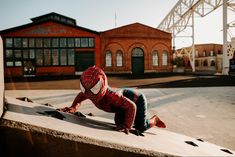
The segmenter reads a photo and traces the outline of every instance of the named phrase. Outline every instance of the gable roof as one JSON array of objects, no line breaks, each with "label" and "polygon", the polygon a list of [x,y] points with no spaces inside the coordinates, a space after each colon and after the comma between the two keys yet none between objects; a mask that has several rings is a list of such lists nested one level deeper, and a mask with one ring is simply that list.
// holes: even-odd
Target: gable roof
[{"label": "gable roof", "polygon": [[[33,18],[31,18],[32,22],[33,23],[30,23],[7,29],[3,30],[0,31],[0,34],[3,35],[7,33],[16,31],[29,27],[34,26],[45,23],[50,21],[61,24],[78,29],[89,32],[95,34],[99,35],[100,33],[96,31],[83,27],[79,26],[76,25],[76,21],[73,19],[53,12],[48,14],[47,14]],[[59,17],[59,19],[56,18]],[[64,19],[66,21],[63,21]],[[62,18],[63,20],[61,20]]]},{"label": "gable roof", "polygon": [[135,23],[131,23],[133,24],[126,25],[112,29],[105,31],[102,32],[103,37],[104,36],[121,37],[132,37],[136,36],[141,37],[156,37],[156,36],[165,38],[163,37],[171,38],[171,33],[166,32],[143,24],[137,22]]}]

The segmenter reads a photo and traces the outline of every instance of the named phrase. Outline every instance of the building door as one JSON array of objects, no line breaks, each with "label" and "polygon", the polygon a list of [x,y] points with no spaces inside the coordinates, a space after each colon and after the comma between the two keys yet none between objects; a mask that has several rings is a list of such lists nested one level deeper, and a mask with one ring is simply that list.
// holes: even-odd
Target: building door
[{"label": "building door", "polygon": [[36,72],[35,59],[25,59],[23,62],[23,70],[24,76],[35,76]]},{"label": "building door", "polygon": [[143,74],[144,72],[144,53],[142,49],[140,48],[134,48],[132,51],[132,74]]},{"label": "building door", "polygon": [[80,51],[76,53],[75,63],[76,69],[75,68],[76,72],[80,72],[85,70],[89,67],[95,65],[95,59],[94,52],[92,51],[86,51],[80,52]]}]

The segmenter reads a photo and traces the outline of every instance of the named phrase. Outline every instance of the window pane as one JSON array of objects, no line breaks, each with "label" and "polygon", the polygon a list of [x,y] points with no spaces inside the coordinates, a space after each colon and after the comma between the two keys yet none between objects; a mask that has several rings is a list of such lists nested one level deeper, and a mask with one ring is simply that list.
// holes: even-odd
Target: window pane
[{"label": "window pane", "polygon": [[143,50],[140,48],[134,48],[132,52],[132,56],[135,57],[140,57],[144,56]]},{"label": "window pane", "polygon": [[117,61],[117,67],[121,67],[122,65],[122,53],[123,52],[119,51],[117,53],[117,57],[116,55],[117,59],[116,57]]},{"label": "window pane", "polygon": [[27,59],[29,55],[28,50],[23,50],[23,58],[26,59]]},{"label": "window pane", "polygon": [[152,57],[153,61],[153,66],[158,66],[158,55],[157,51],[154,51],[153,54],[153,59]]},{"label": "window pane", "polygon": [[7,61],[6,64],[6,66],[13,66],[13,61]]},{"label": "window pane", "polygon": [[30,50],[29,54],[30,52],[29,56],[30,54],[30,59],[34,59],[35,57],[35,53],[34,49],[30,49]]},{"label": "window pane", "polygon": [[28,39],[27,38],[23,38],[22,45],[23,43],[23,47],[28,47]]},{"label": "window pane", "polygon": [[66,49],[61,49],[60,54],[60,65],[67,65],[67,56]]},{"label": "window pane", "polygon": [[48,47],[49,49],[51,40],[50,38],[45,38],[43,39],[44,41],[44,47]]},{"label": "window pane", "polygon": [[60,38],[60,47],[66,47],[67,46],[66,42],[66,38]]},{"label": "window pane", "polygon": [[88,38],[81,38],[81,47],[88,47]]},{"label": "window pane", "polygon": [[81,47],[80,38],[75,38],[75,47]]},{"label": "window pane", "polygon": [[109,51],[107,52],[106,53],[105,57],[106,65],[105,63],[106,67],[111,67],[112,63],[112,59],[111,52]]},{"label": "window pane", "polygon": [[15,58],[21,58],[22,57],[21,52],[21,50],[15,50],[14,53]]},{"label": "window pane", "polygon": [[44,49],[44,65],[47,66],[51,65],[51,58],[50,49]]},{"label": "window pane", "polygon": [[41,49],[42,45],[42,39],[41,38],[37,38],[36,41],[36,47],[40,47]]},{"label": "window pane", "polygon": [[43,53],[41,49],[40,50],[36,50],[37,64],[37,65],[42,66],[43,64]]},{"label": "window pane", "polygon": [[94,47],[94,38],[89,38],[89,47]]},{"label": "window pane", "polygon": [[74,38],[68,38],[68,47],[74,47]]},{"label": "window pane", "polygon": [[52,47],[59,47],[59,39],[57,38],[53,38],[52,41]]},{"label": "window pane", "polygon": [[29,38],[29,47],[35,47],[34,44],[35,41],[34,38]]},{"label": "window pane", "polygon": [[58,49],[53,49],[52,52],[52,65],[59,65],[59,64],[58,55],[59,57],[58,52],[59,52]]},{"label": "window pane", "polygon": [[14,38],[14,47],[21,47],[21,38]]},{"label": "window pane", "polygon": [[6,38],[6,47],[12,47],[13,45],[13,39],[11,38]]},{"label": "window pane", "polygon": [[68,52],[68,65],[74,65],[74,57],[75,59],[74,53],[74,49],[69,49]]},{"label": "window pane", "polygon": [[214,51],[210,51],[210,56],[214,56]]},{"label": "window pane", "polygon": [[20,61],[15,61],[15,66],[22,66],[22,62]]},{"label": "window pane", "polygon": [[7,48],[6,53],[6,58],[13,58],[13,51],[12,50],[8,50]]},{"label": "window pane", "polygon": [[167,57],[167,52],[165,51],[163,51],[163,52],[162,56],[163,54],[162,59],[162,65],[166,66],[167,65],[168,55]]}]

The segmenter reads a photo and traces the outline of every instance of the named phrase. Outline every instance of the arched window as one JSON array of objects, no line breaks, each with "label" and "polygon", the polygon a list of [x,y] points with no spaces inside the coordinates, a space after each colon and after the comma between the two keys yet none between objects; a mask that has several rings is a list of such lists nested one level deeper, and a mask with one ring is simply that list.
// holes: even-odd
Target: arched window
[{"label": "arched window", "polygon": [[197,49],[195,52],[195,57],[198,57],[199,55],[199,51]]},{"label": "arched window", "polygon": [[211,62],[210,66],[215,66],[215,61],[213,60],[211,60]]},{"label": "arched window", "polygon": [[105,66],[107,67],[111,67],[112,65],[112,56],[111,51],[106,51],[105,56]]},{"label": "arched window", "polygon": [[168,55],[167,56],[167,51],[165,50],[163,50],[162,57],[162,65],[165,66],[167,65]]},{"label": "arched window", "polygon": [[210,56],[214,56],[214,51],[212,49],[210,52]]},{"label": "arched window", "polygon": [[203,62],[203,66],[208,66],[206,58]]},{"label": "arched window", "polygon": [[198,67],[199,65],[199,61],[197,60],[195,60],[195,66]]},{"label": "arched window", "polygon": [[123,65],[123,54],[121,50],[118,50],[116,54],[116,63],[117,67],[122,67]]},{"label": "arched window", "polygon": [[155,50],[154,49],[152,58],[153,66],[158,66],[158,52]]}]

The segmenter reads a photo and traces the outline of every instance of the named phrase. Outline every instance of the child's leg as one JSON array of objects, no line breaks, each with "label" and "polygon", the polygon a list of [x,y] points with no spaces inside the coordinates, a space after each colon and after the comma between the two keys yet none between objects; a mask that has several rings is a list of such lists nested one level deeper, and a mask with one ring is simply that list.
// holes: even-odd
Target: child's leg
[{"label": "child's leg", "polygon": [[146,97],[143,94],[138,97],[138,101],[136,102],[137,108],[136,116],[135,121],[135,128],[140,131],[143,132],[148,129],[155,126],[162,128],[165,128],[166,126],[160,119],[157,115],[155,115],[149,119],[147,117],[147,101]]},{"label": "child's leg", "polygon": [[140,94],[136,103],[137,109],[136,115],[134,123],[136,129],[142,132],[143,132],[148,129],[150,128],[150,121],[147,117],[147,102],[146,98],[142,93],[141,96]]}]

